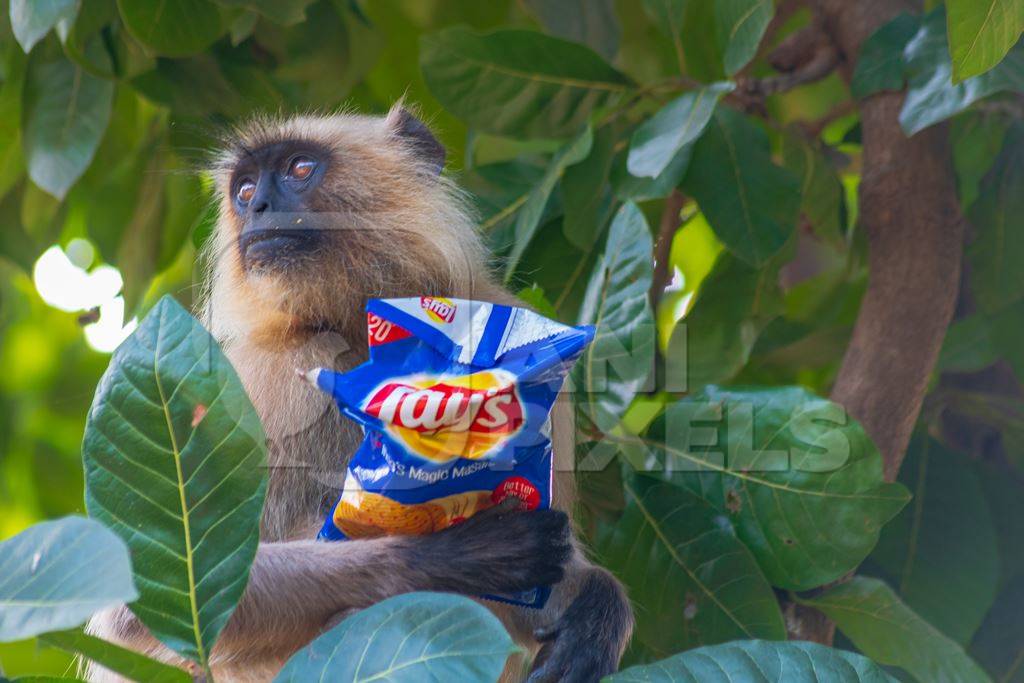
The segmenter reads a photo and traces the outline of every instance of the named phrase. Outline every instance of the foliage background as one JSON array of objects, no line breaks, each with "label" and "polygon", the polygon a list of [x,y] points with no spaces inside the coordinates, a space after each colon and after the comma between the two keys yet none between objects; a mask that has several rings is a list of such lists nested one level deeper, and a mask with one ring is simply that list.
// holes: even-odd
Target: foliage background
[{"label": "foliage background", "polygon": [[[42,301],[32,280],[33,263],[50,245],[92,244],[95,258],[78,257],[86,269],[108,262],[122,270],[127,315],[142,314],[166,292],[188,305],[197,281],[197,251],[210,231],[209,187],[197,170],[222,127],[257,111],[289,112],[344,107],[381,113],[402,96],[417,104],[449,151],[449,170],[475,194],[491,244],[507,259],[510,284],[566,321],[588,316],[584,294],[592,268],[601,264],[613,211],[624,198],[636,199],[664,269],[640,275],[670,289],[655,295],[658,349],[671,356],[673,331],[681,314],[690,331],[691,388],[707,383],[798,385],[825,397],[835,380],[867,282],[866,245],[857,222],[861,161],[860,125],[847,84],[838,70],[766,94],[744,89],[727,97],[711,129],[727,131],[723,140],[704,139],[688,164],[708,172],[674,179],[654,188],[629,179],[635,126],[685,91],[735,75],[762,83],[777,73],[755,35],[744,59],[715,37],[711,3],[605,1],[333,0],[187,0],[161,16],[145,1],[50,2],[57,29],[15,39],[7,1],[0,22],[0,447],[0,538],[9,537],[36,521],[82,511],[81,442],[87,409],[109,357],[87,345],[78,312],[59,311]],[[916,497],[886,530],[862,572],[883,579],[912,608],[1003,680],[1022,680],[1024,582],[1022,475],[1022,279],[1008,266],[1021,260],[1024,141],[1016,96],[1024,83],[1019,44],[999,67],[975,79],[973,92],[997,98],[967,111],[973,99],[929,84],[951,71],[942,14],[931,14],[932,29],[904,68],[884,61],[904,48],[898,37],[878,41],[876,70],[854,83],[854,95],[909,83],[925,101],[903,124],[908,133],[955,114],[951,127],[958,198],[972,224],[969,277],[978,306],[961,305],[930,387],[920,426],[899,478]],[[576,135],[584,119],[505,126],[482,112],[486,103],[460,104],[444,93],[444,52],[461,24],[477,32],[506,27],[553,34],[591,45],[640,89],[632,101],[600,102],[589,133]],[[730,148],[728,135],[738,135],[745,185],[756,191],[758,234],[732,235],[728,177],[714,173]],[[8,673],[65,673],[67,656],[28,642],[0,647],[0,662]],[[640,432],[671,395],[637,391],[626,379],[624,431]],[[627,506],[617,482],[593,476],[590,497],[612,507],[587,510],[594,537]],[[782,3],[765,44],[777,45],[812,23],[812,13],[798,3]],[[606,406],[590,417],[603,429],[623,416]],[[919,31],[917,20],[902,27],[903,43]],[[547,172],[549,195],[530,196]],[[524,225],[540,236],[531,242],[515,238]],[[34,151],[56,149],[64,164]]]}]

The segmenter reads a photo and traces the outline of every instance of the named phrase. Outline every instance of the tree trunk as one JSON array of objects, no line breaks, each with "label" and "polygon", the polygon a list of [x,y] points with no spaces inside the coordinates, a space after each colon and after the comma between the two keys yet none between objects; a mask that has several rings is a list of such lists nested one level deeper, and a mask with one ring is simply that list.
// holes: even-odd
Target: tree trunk
[{"label": "tree trunk", "polygon": [[[935,125],[908,139],[897,122],[904,95],[885,91],[859,102],[863,136],[862,177],[859,192],[859,227],[866,233],[869,249],[869,284],[832,395],[864,428],[882,453],[886,480],[895,480],[919,413],[927,386],[956,303],[965,225],[958,206],[946,124]],[[885,0],[817,0],[818,10],[844,61],[842,71],[849,80],[863,40],[901,11],[917,9],[910,4]],[[816,612],[797,606],[789,619],[793,636],[830,644],[835,626]]]}]

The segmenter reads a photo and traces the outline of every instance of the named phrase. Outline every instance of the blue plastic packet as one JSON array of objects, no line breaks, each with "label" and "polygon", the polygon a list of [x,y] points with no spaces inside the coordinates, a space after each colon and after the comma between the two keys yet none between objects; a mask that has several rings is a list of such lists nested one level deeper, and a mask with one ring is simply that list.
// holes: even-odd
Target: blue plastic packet
[{"label": "blue plastic packet", "polygon": [[[324,523],[318,538],[331,541],[396,534],[427,534],[447,528],[514,495],[526,509],[547,508],[551,503],[552,457],[549,414],[567,373],[595,333],[591,326],[569,327],[522,308],[477,301],[432,297],[372,300],[368,304],[369,361],[343,374],[322,368],[307,373],[307,378],[334,397],[342,413],[363,426],[364,439],[349,461],[343,493]],[[529,607],[543,607],[550,589],[539,588],[518,596],[483,596]]]}]

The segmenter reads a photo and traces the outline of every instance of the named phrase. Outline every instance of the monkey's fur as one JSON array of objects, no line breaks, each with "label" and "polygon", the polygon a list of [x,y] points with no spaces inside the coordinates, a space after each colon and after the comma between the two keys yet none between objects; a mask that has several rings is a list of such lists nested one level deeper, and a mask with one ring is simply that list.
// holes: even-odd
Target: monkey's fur
[{"label": "monkey's fur", "polygon": [[[573,425],[568,404],[560,400],[553,415],[556,476],[552,510],[522,513],[495,508],[436,535],[321,543],[313,540],[343,481],[344,457],[353,452],[362,435],[342,418],[326,396],[297,379],[294,370],[326,365],[343,371],[366,359],[365,303],[368,298],[434,294],[514,304],[515,300],[492,279],[487,257],[461,193],[439,172],[444,150],[418,120],[397,104],[385,118],[342,114],[257,121],[233,133],[213,167],[220,203],[220,217],[208,257],[210,269],[201,316],[238,372],[264,424],[270,449],[270,482],[261,528],[261,541],[247,589],[211,655],[211,665],[218,680],[269,680],[293,652],[345,615],[393,595],[416,590],[452,591],[472,596],[556,584],[545,609],[535,610],[482,601],[501,618],[516,640],[537,654],[531,680],[593,681],[615,669],[632,629],[632,617],[624,592],[611,575],[589,563],[568,531],[565,513],[572,504]],[[273,265],[248,263],[239,242],[248,217],[237,206],[233,182],[247,159],[283,143],[321,150],[326,168],[318,187],[302,198],[306,213],[281,217],[294,227],[303,217],[320,236],[315,248],[274,256]],[[154,640],[127,608],[102,614],[90,624],[90,632],[180,665],[186,663]],[[92,680],[117,680],[111,673],[95,667],[88,672]]]}]

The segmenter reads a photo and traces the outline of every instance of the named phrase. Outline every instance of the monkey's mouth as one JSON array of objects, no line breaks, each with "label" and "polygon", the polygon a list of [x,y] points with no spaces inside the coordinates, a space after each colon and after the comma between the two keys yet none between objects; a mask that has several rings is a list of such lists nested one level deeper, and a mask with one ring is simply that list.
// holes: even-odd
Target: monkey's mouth
[{"label": "monkey's mouth", "polygon": [[306,229],[288,229],[270,228],[243,232],[239,239],[239,248],[247,265],[257,264],[268,265],[276,263],[283,264],[293,260],[297,256],[314,248],[316,240],[316,232]]}]

